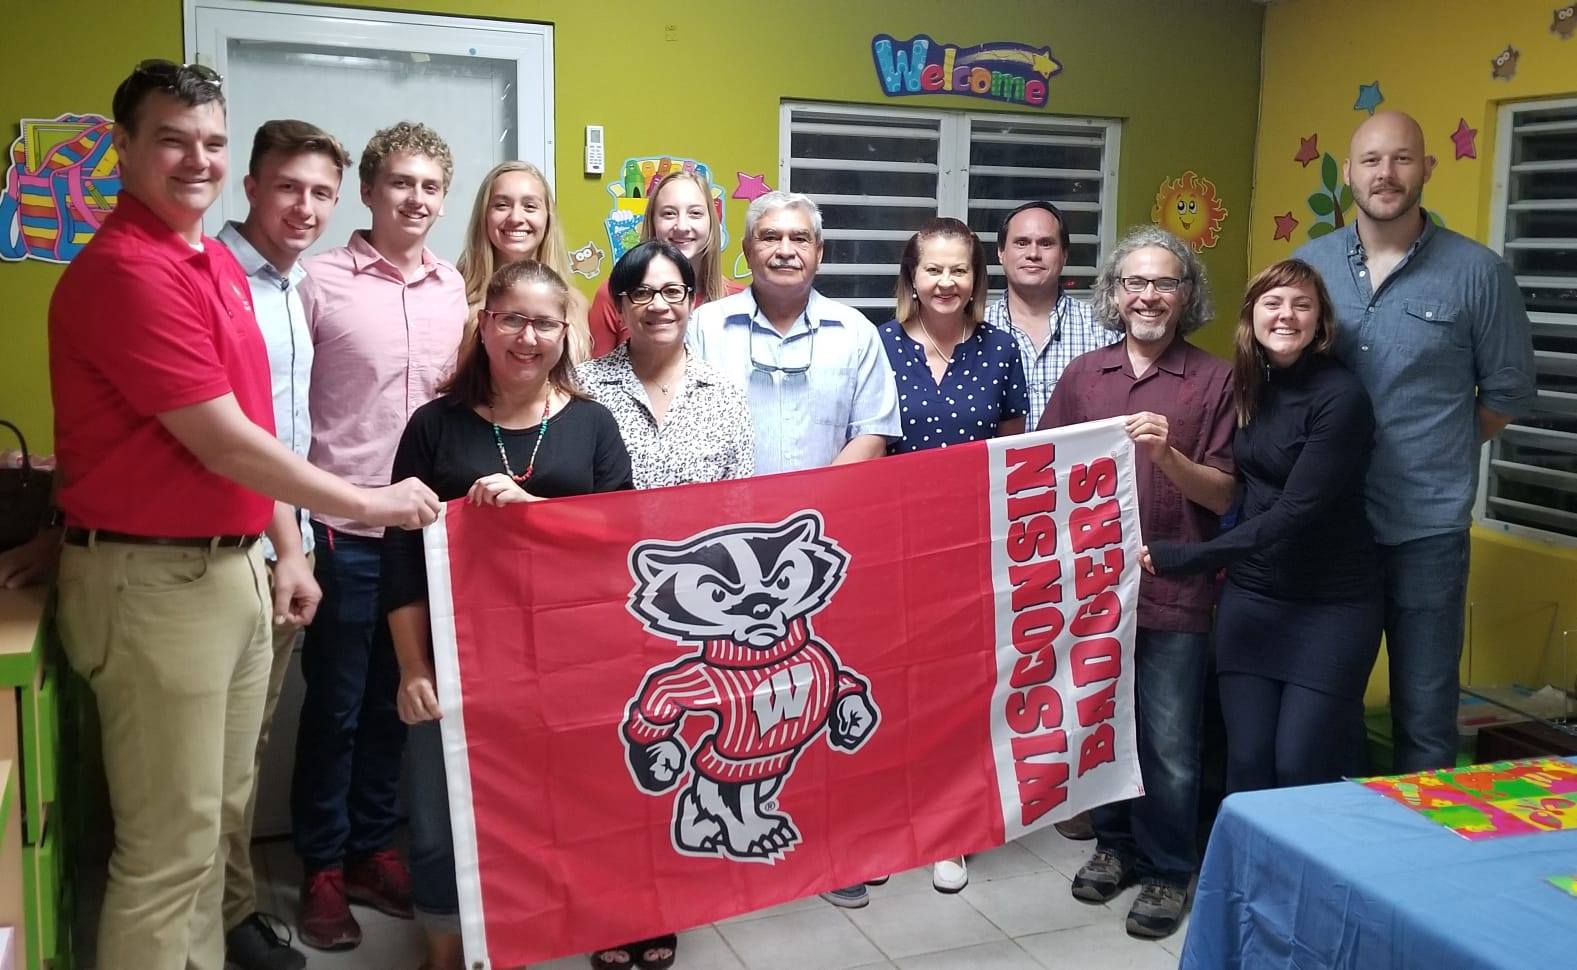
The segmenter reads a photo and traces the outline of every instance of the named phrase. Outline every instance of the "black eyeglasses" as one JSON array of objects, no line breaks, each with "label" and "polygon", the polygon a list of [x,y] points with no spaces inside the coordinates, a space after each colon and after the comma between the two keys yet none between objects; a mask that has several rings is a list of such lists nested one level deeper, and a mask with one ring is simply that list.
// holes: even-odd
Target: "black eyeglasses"
[{"label": "black eyeglasses", "polygon": [[758,360],[754,353],[754,340],[755,326],[753,320],[747,337],[747,345],[752,368],[770,375],[791,376],[806,374],[811,368],[814,354],[814,340],[819,327],[811,325],[805,364],[798,366],[785,366]]},{"label": "black eyeglasses", "polygon": [[682,304],[693,293],[692,288],[678,283],[671,283],[658,288],[643,285],[637,286],[623,294],[634,306],[644,306],[650,304],[659,295],[669,306]]},{"label": "black eyeglasses", "polygon": [[179,64],[170,60],[154,58],[140,61],[134,69],[134,74],[147,77],[170,89],[175,89],[185,82],[211,86],[216,89],[222,86],[223,78],[211,68],[198,63]]}]

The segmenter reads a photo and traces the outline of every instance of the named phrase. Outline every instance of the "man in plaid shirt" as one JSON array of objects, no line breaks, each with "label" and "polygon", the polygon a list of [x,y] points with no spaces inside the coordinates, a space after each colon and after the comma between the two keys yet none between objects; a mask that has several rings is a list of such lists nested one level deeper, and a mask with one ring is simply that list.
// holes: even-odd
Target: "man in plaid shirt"
[{"label": "man in plaid shirt", "polygon": [[1112,343],[1115,334],[1101,327],[1095,320],[1088,304],[1073,298],[1062,290],[1061,277],[1069,252],[1069,234],[1064,217],[1053,203],[1033,200],[1009,212],[1003,220],[997,236],[999,260],[1008,284],[1004,297],[987,308],[985,322],[1011,334],[1018,344],[1028,385],[1030,426],[1041,415],[1064,368],[1076,357]]}]

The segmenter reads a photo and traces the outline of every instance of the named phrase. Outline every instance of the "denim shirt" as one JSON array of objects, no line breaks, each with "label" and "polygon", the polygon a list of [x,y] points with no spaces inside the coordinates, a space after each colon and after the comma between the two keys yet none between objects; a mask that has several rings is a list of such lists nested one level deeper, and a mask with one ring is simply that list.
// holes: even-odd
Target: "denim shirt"
[{"label": "denim shirt", "polygon": [[750,289],[696,308],[686,335],[693,352],[745,390],[755,428],[755,474],[768,474],[829,465],[849,441],[862,435],[878,435],[893,441],[902,435],[895,378],[876,326],[857,310],[812,291],[805,311],[784,335],[762,317]]},{"label": "denim shirt", "polygon": [[[311,440],[311,424],[307,399],[314,353],[298,288],[306,273],[299,261],[283,276],[240,234],[238,223],[230,221],[222,229],[217,238],[229,248],[248,277],[255,314],[267,348],[277,437],[297,454],[306,457]],[[302,534],[302,553],[313,551],[314,539],[306,509],[296,510]],[[272,562],[278,557],[266,535],[262,541],[265,558]]]},{"label": "denim shirt", "polygon": [[1361,380],[1375,407],[1376,433],[1366,490],[1367,511],[1378,541],[1388,546],[1469,527],[1476,494],[1480,447],[1476,406],[1515,417],[1527,413],[1535,403],[1534,362],[1530,326],[1516,279],[1507,265],[1491,250],[1424,217],[1425,229],[1376,292],[1371,285],[1366,256],[1354,224],[1303,245],[1295,255],[1316,267],[1332,296],[1337,324],[1336,356]]}]

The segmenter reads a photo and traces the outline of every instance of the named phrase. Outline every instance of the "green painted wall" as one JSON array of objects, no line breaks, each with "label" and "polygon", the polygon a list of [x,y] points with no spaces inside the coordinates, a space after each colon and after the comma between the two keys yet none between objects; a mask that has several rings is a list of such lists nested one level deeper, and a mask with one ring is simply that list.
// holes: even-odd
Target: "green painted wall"
[{"label": "green painted wall", "polygon": [[[1161,179],[1191,169],[1214,181],[1229,211],[1218,244],[1204,254],[1221,304],[1229,314],[1246,279],[1247,229],[1257,112],[1262,9],[1248,0],[1003,0],[985,5],[919,0],[804,0],[788,5],[710,0],[676,4],[499,0],[351,0],[347,5],[548,22],[555,26],[558,196],[569,243],[605,238],[601,225],[610,203],[601,180],[580,176],[583,125],[605,124],[610,169],[627,157],[665,153],[705,160],[731,191],[735,171],[766,174],[777,185],[778,106],[782,98],[885,103],[871,64],[870,38],[880,32],[903,38],[923,32],[942,42],[965,45],[1003,39],[1049,45],[1065,69],[1050,82],[1047,113],[1123,118],[1118,227],[1147,221]],[[9,144],[17,118],[90,110],[107,113],[113,87],[136,60],[151,56],[180,57],[182,46],[180,0],[6,0],[6,34],[39,41],[7,44],[13,82],[0,90],[0,128]],[[0,266],[0,415],[18,419],[42,449],[51,446],[44,315],[58,268],[30,261]],[[901,98],[899,104],[982,111],[990,102],[967,98]],[[70,74],[57,74],[59,54],[44,38],[69,33],[76,45]],[[1218,353],[1228,347],[1227,327],[1216,323],[1198,338]],[[730,235],[740,236],[744,205],[730,202]],[[450,218],[463,218],[468,200],[453,200]]]}]

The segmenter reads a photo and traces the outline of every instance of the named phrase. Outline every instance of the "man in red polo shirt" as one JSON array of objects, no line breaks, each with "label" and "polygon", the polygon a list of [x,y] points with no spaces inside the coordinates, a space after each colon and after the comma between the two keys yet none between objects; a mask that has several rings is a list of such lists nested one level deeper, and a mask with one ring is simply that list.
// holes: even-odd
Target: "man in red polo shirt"
[{"label": "man in red polo shirt", "polygon": [[[320,594],[302,557],[293,504],[407,528],[433,521],[439,504],[415,479],[378,489],[359,489],[309,465],[274,437],[267,353],[250,303],[248,280],[227,248],[201,234],[201,216],[218,196],[228,165],[225,106],[217,74],[200,66],[147,60],[119,85],[112,102],[123,185],[117,208],[57,284],[50,309],[50,362],[65,531],[59,571],[58,622],[67,658],[97,696],[116,837],[97,942],[100,966],[133,970],[223,970],[223,835],[242,824],[270,663],[271,621],[309,621]],[[257,536],[266,529],[278,552],[273,602]]]}]

